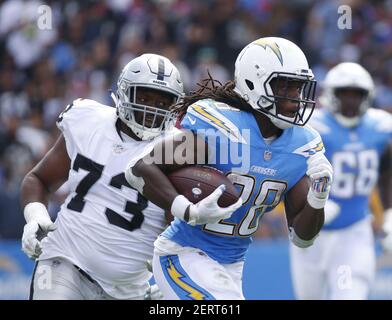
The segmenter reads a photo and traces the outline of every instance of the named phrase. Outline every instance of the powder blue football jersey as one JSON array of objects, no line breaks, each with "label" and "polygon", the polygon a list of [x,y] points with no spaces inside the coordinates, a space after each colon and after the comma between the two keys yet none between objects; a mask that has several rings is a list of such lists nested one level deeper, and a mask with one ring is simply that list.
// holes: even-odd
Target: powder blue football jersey
[{"label": "powder blue football jersey", "polygon": [[349,226],[366,217],[369,212],[369,197],[378,179],[379,165],[380,159],[392,136],[392,116],[385,111],[371,108],[367,111],[357,126],[351,129],[344,127],[338,123],[332,113],[323,108],[315,111],[309,124],[321,134],[326,150],[326,155],[333,167],[334,171],[334,179],[329,198],[337,203],[340,207],[340,214],[328,224],[324,225],[324,229],[329,230],[344,228]]},{"label": "powder blue football jersey", "polygon": [[240,111],[225,104],[216,102],[210,99],[205,99],[197,102],[189,107],[181,123],[182,127],[193,131],[204,137],[211,149],[215,150],[210,157],[211,166],[221,171],[228,176],[241,193],[243,204],[231,217],[214,224],[192,226],[176,218],[162,235],[183,246],[195,247],[202,250],[215,260],[221,263],[231,263],[243,260],[248,247],[252,241],[251,236],[258,229],[259,220],[264,214],[273,209],[290,189],[305,175],[307,168],[306,161],[309,156],[319,152],[324,152],[323,143],[319,134],[313,128],[295,126],[286,130],[275,140],[271,144],[267,144],[262,136],[255,119],[251,113]]}]

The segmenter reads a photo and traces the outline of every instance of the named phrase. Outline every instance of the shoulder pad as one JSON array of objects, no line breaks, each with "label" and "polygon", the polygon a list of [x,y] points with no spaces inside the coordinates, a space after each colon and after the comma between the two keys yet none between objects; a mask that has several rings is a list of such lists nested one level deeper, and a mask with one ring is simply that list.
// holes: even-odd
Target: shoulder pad
[{"label": "shoulder pad", "polygon": [[[218,103],[210,99],[205,99],[197,102],[188,107],[187,112],[182,122],[184,128],[193,130],[213,128],[222,133],[234,142],[246,143],[237,125],[233,121],[228,118],[231,112],[236,112],[235,118],[240,116],[237,113],[239,110],[222,103]],[[219,111],[224,111],[221,109],[225,109],[225,115]]]},{"label": "shoulder pad", "polygon": [[62,121],[64,117],[68,118],[79,117],[77,118],[83,117],[84,114],[91,111],[92,110],[96,111],[105,108],[109,108],[109,106],[106,106],[97,102],[93,100],[87,99],[80,99],[80,98],[75,100],[62,111],[59,116],[57,121],[57,125],[59,125],[61,121]]},{"label": "shoulder pad", "polygon": [[235,112],[240,112],[241,110],[237,108],[235,108],[225,103],[221,102],[219,102],[209,99],[209,101],[212,101],[213,105],[214,106],[219,110],[223,110],[221,111],[227,110]]},{"label": "shoulder pad", "polygon": [[293,153],[301,155],[305,157],[309,157],[319,152],[324,153],[325,151],[324,145],[320,135],[317,131],[310,126],[304,126],[302,132],[303,130],[304,135],[303,140],[304,144],[293,151]]},{"label": "shoulder pad", "polygon": [[367,112],[368,116],[375,122],[375,130],[381,132],[387,133],[391,133],[392,135],[392,115],[386,111],[381,109],[369,108]]},{"label": "shoulder pad", "polygon": [[74,100],[73,103],[75,107],[108,107],[94,100],[88,99],[84,99],[81,98]]},{"label": "shoulder pad", "polygon": [[106,124],[111,115],[115,116],[115,111],[112,107],[106,106],[92,100],[78,99],[69,104],[60,115],[56,123],[58,128],[61,130],[66,142],[68,153],[71,159],[78,151],[82,150],[88,146],[90,142],[90,138],[93,133]]}]

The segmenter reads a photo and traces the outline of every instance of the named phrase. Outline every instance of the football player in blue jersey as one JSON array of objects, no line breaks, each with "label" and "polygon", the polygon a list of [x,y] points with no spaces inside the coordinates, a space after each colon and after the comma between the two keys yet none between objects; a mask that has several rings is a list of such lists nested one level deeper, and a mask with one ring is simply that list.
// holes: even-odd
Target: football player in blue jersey
[{"label": "football player in blue jersey", "polygon": [[392,116],[383,110],[370,108],[374,92],[374,85],[370,75],[361,65],[347,62],[336,66],[329,71],[325,79],[323,95],[319,98],[324,108],[316,110],[310,123],[320,133],[325,144],[327,158],[331,161],[334,171],[334,181],[331,188],[330,197],[325,206],[325,224],[314,247],[299,250],[291,245],[291,264],[294,287],[297,298],[302,299],[367,299],[369,291],[369,286],[375,274],[375,259],[374,242],[369,211],[369,198],[372,190],[378,181],[384,206],[390,213],[392,206],[392,155],[391,151],[392,123]]},{"label": "football player in blue jersey", "polygon": [[[172,213],[175,219],[156,241],[153,263],[154,276],[166,299],[243,299],[242,284],[242,274],[245,254],[251,242],[251,236],[257,230],[260,218],[284,199],[291,242],[300,247],[311,246],[324,222],[324,205],[328,197],[332,176],[332,167],[324,155],[324,148],[319,133],[305,125],[315,105],[314,96],[316,82],[303,52],[297,45],[283,38],[269,37],[256,40],[245,47],[239,54],[235,64],[235,80],[223,85],[218,84],[210,77],[198,91],[185,98],[180,106],[185,113],[181,123],[182,129],[175,140],[163,140],[155,146],[153,153],[135,163],[130,163],[125,174],[127,181],[153,202]],[[225,189],[221,186],[205,199],[195,205],[176,191],[165,174],[184,166],[205,163],[225,173],[241,192],[241,200],[227,208],[220,208],[216,202]],[[185,162],[181,152],[176,152],[176,147],[187,151]],[[172,150],[172,157],[168,159],[168,150]],[[159,158],[157,154],[165,154],[165,159]]]}]

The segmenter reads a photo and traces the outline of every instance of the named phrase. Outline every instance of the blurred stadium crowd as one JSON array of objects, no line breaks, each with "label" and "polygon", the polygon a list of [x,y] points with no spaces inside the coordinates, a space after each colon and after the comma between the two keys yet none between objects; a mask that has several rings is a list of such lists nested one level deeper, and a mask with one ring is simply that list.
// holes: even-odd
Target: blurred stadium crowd
[{"label": "blurred stadium crowd", "polygon": [[[373,75],[377,89],[375,107],[392,111],[392,0],[365,1],[361,0],[342,1],[332,0],[197,0],[147,0],[65,1],[58,0],[46,1],[0,0],[0,239],[20,238],[24,223],[24,218],[18,203],[20,182],[24,175],[46,152],[58,134],[55,124],[58,115],[64,107],[78,97],[89,98],[111,105],[108,89],[114,89],[119,72],[128,61],[141,53],[150,52],[166,55],[180,69],[187,92],[196,88],[196,83],[205,77],[207,68],[215,79],[225,82],[232,77],[235,58],[244,45],[259,37],[272,35],[285,37],[297,43],[305,52],[318,81],[322,80],[328,68],[342,61],[354,61],[363,64]],[[267,218],[258,236],[277,236],[285,232],[278,217]],[[43,31],[37,27],[38,5],[48,5],[52,12],[52,29]],[[348,5],[352,10],[352,29],[339,30],[337,23],[340,15],[337,8],[341,5]],[[66,191],[52,200],[51,213],[55,216],[56,209]]]}]

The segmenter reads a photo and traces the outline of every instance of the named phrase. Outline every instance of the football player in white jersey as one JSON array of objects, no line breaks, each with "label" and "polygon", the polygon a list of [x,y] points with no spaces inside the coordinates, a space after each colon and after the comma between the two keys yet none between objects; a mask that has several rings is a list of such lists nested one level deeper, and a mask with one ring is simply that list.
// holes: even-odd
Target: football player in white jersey
[{"label": "football player in white jersey", "polygon": [[[165,57],[153,54],[144,54],[129,62],[124,68],[118,80],[116,94],[112,94],[116,108],[104,105],[92,100],[77,99],[64,110],[56,123],[62,133],[54,145],[43,158],[24,178],[21,188],[21,200],[26,221],[22,241],[22,248],[27,255],[37,260],[32,279],[30,299],[143,299],[151,289],[148,282],[151,276],[146,267],[146,261],[152,258],[153,242],[166,225],[164,211],[150,202],[127,183],[124,176],[125,167],[129,161],[143,156],[163,133],[173,127],[176,114],[170,108],[183,96],[183,85],[177,68]],[[47,213],[48,196],[67,180],[71,192],[61,207],[54,224]],[[43,234],[47,236],[40,240]]]},{"label": "football player in white jersey", "polygon": [[314,246],[302,250],[291,245],[291,265],[295,296],[300,299],[367,299],[369,292],[369,287],[375,273],[375,259],[374,242],[369,211],[369,197],[377,181],[386,212],[386,223],[384,227],[388,236],[382,242],[392,250],[392,154],[391,150],[392,126],[392,116],[383,110],[370,108],[374,94],[374,85],[370,74],[359,64],[346,62],[336,66],[329,71],[324,82],[324,90],[320,100],[324,108],[315,111],[310,123],[321,135],[325,145],[327,158],[331,161],[334,169],[334,181],[331,188],[330,198],[325,206],[325,224]]}]

